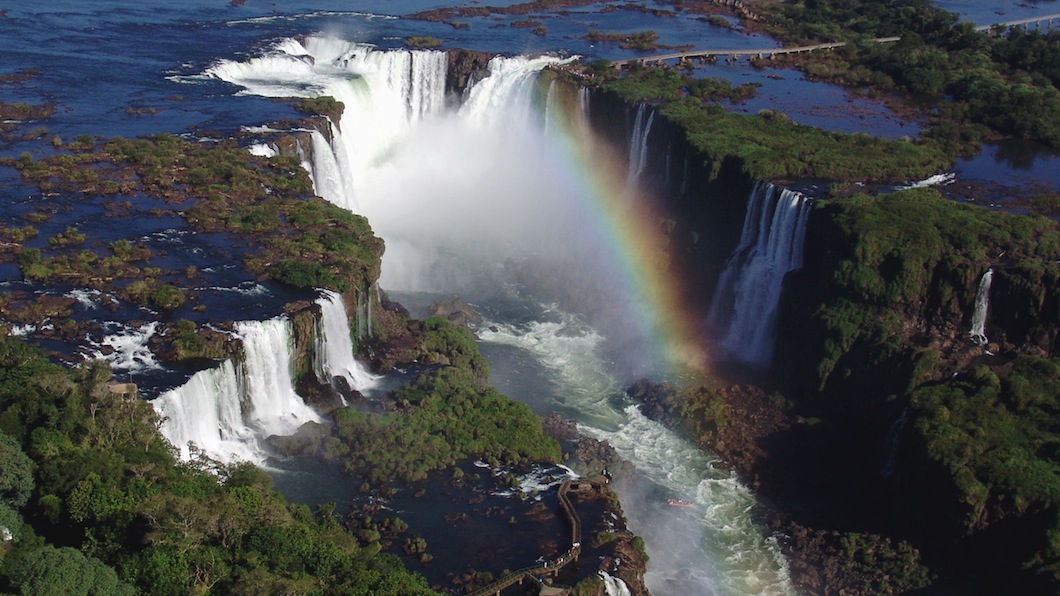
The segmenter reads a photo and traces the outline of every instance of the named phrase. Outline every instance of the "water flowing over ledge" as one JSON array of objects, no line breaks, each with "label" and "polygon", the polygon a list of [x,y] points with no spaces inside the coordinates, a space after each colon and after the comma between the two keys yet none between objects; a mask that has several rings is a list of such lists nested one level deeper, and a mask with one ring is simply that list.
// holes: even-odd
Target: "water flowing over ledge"
[{"label": "water flowing over ledge", "polygon": [[731,358],[745,363],[768,366],[772,358],[775,341],[776,317],[785,275],[802,267],[806,225],[812,206],[812,200],[796,192],[760,182],[756,184],[749,200],[740,240],[719,280],[708,319],[720,340],[719,344]]},{"label": "water flowing over ledge", "polygon": [[236,323],[236,333],[243,342],[245,357],[242,362],[224,361],[219,367],[198,372],[184,385],[164,393],[151,403],[163,419],[161,432],[179,451],[180,460],[187,461],[200,454],[224,464],[246,461],[263,465],[267,455],[260,441],[271,435],[290,435],[306,422],[320,422],[320,417],[295,393],[291,371],[291,323],[283,317],[265,321],[249,321]]},{"label": "water flowing over ledge", "polygon": [[989,342],[985,333],[985,326],[988,314],[990,293],[993,277],[993,269],[988,269],[982,276],[977,289],[971,327],[969,335],[974,342],[981,346],[986,346]]},{"label": "water flowing over ledge", "polygon": [[[335,383],[336,378],[342,378],[348,387],[357,391],[363,391],[374,387],[379,379],[354,357],[354,350],[348,316],[341,295],[332,291],[324,290],[322,297],[315,302],[321,307],[321,316],[317,323],[315,351],[316,374],[319,381],[324,384],[331,385]],[[358,327],[360,327],[360,317],[358,317]],[[358,331],[358,339],[362,337]]]}]

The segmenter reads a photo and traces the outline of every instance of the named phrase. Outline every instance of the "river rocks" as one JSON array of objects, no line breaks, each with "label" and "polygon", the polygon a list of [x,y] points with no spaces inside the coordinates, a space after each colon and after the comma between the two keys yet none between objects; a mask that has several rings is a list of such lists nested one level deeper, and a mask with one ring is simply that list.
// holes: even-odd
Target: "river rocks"
[{"label": "river rocks", "polygon": [[462,299],[458,298],[445,301],[438,301],[430,305],[429,310],[431,316],[442,316],[447,318],[452,325],[466,327],[481,324],[484,319],[472,306]]},{"label": "river rocks", "polygon": [[701,446],[716,454],[747,478],[757,487],[761,481],[760,474],[770,450],[770,446],[792,423],[785,400],[779,395],[769,395],[759,387],[734,385],[730,387],[678,390],[666,383],[658,384],[641,379],[627,390],[627,394],[641,404],[641,410],[647,417],[684,430]]},{"label": "river rocks", "polygon": [[542,418],[542,429],[545,434],[559,441],[568,441],[577,439],[579,435],[577,428],[577,424],[572,420],[562,418],[558,413],[553,412]]}]

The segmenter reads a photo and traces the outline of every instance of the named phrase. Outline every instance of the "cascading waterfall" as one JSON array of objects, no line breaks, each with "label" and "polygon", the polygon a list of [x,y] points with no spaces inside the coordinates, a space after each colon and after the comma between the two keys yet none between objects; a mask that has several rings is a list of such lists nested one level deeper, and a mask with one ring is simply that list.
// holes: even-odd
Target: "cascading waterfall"
[{"label": "cascading waterfall", "polygon": [[[316,375],[321,382],[331,384],[336,377],[344,378],[350,388],[360,391],[369,389],[375,385],[378,379],[367,370],[354,356],[354,351],[347,314],[341,295],[336,292],[324,290],[321,297],[315,302],[321,307],[321,317],[318,322],[316,333]],[[358,319],[358,328],[362,325]]]},{"label": "cascading waterfall", "polygon": [[733,359],[747,363],[765,366],[770,362],[775,341],[776,314],[785,275],[802,267],[806,223],[812,208],[812,200],[787,188],[778,191],[772,184],[760,182],[755,185],[749,200],[740,240],[719,279],[709,315],[710,322],[720,340],[718,344]]},{"label": "cascading waterfall", "polygon": [[[534,104],[537,76],[542,67],[564,63],[560,58],[494,57],[487,76],[470,87],[459,110],[443,113],[423,112],[415,127],[410,111],[402,109],[402,134],[381,135],[354,123],[392,117],[373,102],[379,97],[397,97],[406,92],[385,76],[350,74],[354,61],[312,70],[299,92],[312,82],[322,95],[334,87],[336,76],[359,93],[352,102],[336,95],[346,106],[339,127],[344,133],[348,169],[355,181],[356,206],[387,244],[380,284],[391,291],[461,292],[459,269],[466,275],[482,256],[494,263],[527,255],[554,257],[603,251],[593,239],[571,208],[585,203],[584,190],[566,176],[568,155],[556,150],[548,105]],[[642,534],[653,558],[649,584],[659,590],[675,581],[692,592],[791,593],[784,558],[749,513],[755,498],[732,473],[710,465],[714,459],[661,425],[650,421],[621,397],[620,381],[611,376],[601,348],[602,336],[582,324],[547,322],[556,312],[535,314],[528,328],[513,328],[504,322],[480,332],[485,342],[509,343],[523,349],[556,375],[552,382],[563,386],[562,401],[548,407],[576,414],[586,434],[610,441],[650,479],[649,491],[695,499],[700,510],[674,510],[656,495],[646,502],[633,494],[621,494],[634,531]],[[647,164],[646,142],[654,112],[642,112],[631,163],[638,176]],[[372,301],[358,296],[358,318]],[[549,349],[555,341],[572,348],[576,356],[563,349]],[[580,91],[578,101],[587,108],[588,95]],[[328,63],[322,55],[314,55],[316,65]],[[585,258],[583,270],[597,265]]]},{"label": "cascading waterfall", "polygon": [[504,123],[504,125],[526,125],[537,113],[533,100],[533,91],[539,71],[546,66],[566,63],[573,59],[562,60],[548,55],[535,58],[497,56],[490,60],[486,77],[469,88],[465,102],[460,109],[460,117],[479,126],[486,126]]},{"label": "cascading waterfall", "polygon": [[290,435],[306,422],[320,421],[320,417],[295,393],[291,374],[290,323],[285,319],[279,318],[266,321],[236,322],[236,334],[242,340],[245,358],[240,365],[226,361],[216,368],[195,373],[185,385],[163,393],[151,403],[163,419],[161,432],[179,451],[181,460],[190,460],[197,452],[222,463],[245,461],[263,464],[267,455],[259,441],[271,435]]},{"label": "cascading waterfall", "polygon": [[[445,52],[426,50],[404,50],[376,51],[372,45],[354,43],[330,37],[310,36],[303,40],[285,39],[275,45],[268,54],[243,62],[224,60],[207,69],[203,76],[221,79],[244,87],[248,93],[270,97],[304,97],[332,96],[344,105],[342,120],[337,127],[332,126],[331,151],[314,150],[314,169],[324,164],[330,152],[343,172],[340,177],[331,172],[314,172],[314,180],[334,180],[319,190],[330,193],[344,184],[345,190],[338,204],[356,211],[359,191],[355,183],[362,180],[364,171],[384,156],[389,148],[419,120],[442,111],[445,105],[445,78],[447,59]],[[337,193],[332,197],[321,195],[330,200],[341,197]]]},{"label": "cascading waterfall", "polygon": [[985,333],[985,326],[988,313],[990,288],[992,283],[993,273],[993,269],[988,269],[982,276],[978,285],[975,302],[970,333],[970,339],[980,346],[985,346],[989,343]]},{"label": "cascading waterfall", "polygon": [[630,596],[631,593],[628,587],[623,580],[617,577],[614,577],[603,571],[598,572],[604,582],[606,594],[609,596]]},{"label": "cascading waterfall", "polygon": [[[636,186],[646,166],[648,154],[647,143],[656,111],[642,102],[638,107],[630,137],[629,150],[629,159],[626,184],[627,193],[632,191]],[[648,117],[645,119],[646,112]]]},{"label": "cascading waterfall", "polygon": [[335,204],[352,210],[356,206],[352,204],[354,183],[349,178],[349,169],[340,165],[347,162],[340,133],[330,120],[327,120],[334,143],[329,141],[320,130],[310,131],[311,145],[310,159],[303,158],[303,166],[309,173],[317,195]]}]

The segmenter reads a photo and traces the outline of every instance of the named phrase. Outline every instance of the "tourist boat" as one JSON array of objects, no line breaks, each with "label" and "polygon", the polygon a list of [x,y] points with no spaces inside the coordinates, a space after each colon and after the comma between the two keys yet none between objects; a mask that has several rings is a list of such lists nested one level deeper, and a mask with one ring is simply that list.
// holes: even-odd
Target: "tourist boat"
[{"label": "tourist boat", "polygon": [[693,502],[687,500],[674,498],[668,499],[668,504],[673,507],[680,507],[685,508],[693,506]]}]

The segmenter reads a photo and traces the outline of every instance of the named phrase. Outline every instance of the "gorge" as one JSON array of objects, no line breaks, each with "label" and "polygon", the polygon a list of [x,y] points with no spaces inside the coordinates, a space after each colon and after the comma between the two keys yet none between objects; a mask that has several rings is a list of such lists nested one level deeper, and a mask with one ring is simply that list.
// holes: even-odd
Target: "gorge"
[{"label": "gorge", "polygon": [[[620,510],[651,558],[643,579],[653,593],[900,592],[929,586],[962,592],[1013,586],[1044,594],[1055,581],[1056,549],[1047,545],[1056,511],[1055,405],[1060,236],[1054,220],[969,207],[912,181],[939,172],[939,146],[923,141],[823,134],[766,112],[737,121],[677,68],[633,69],[619,76],[569,55],[493,55],[465,50],[403,49],[377,32],[403,26],[413,32],[461,31],[457,24],[430,24],[361,13],[300,13],[181,25],[179,38],[210,40],[176,52],[184,62],[132,97],[129,111],[100,116],[113,130],[152,134],[139,142],[76,136],[100,132],[63,112],[53,140],[6,137],[9,212],[3,222],[4,329],[75,363],[88,354],[151,397],[163,435],[177,450],[178,497],[163,497],[164,448],[138,436],[125,464],[56,472],[89,445],[113,445],[120,433],[96,415],[133,406],[106,400],[95,364],[39,388],[47,399],[85,410],[90,429],[79,441],[59,441],[74,424],[3,393],[0,427],[41,463],[41,488],[21,511],[50,541],[55,526],[99,520],[65,546],[97,545],[84,551],[118,570],[121,580],[160,591],[150,571],[168,564],[174,578],[275,587],[290,579],[279,551],[258,585],[216,544],[268,545],[267,532],[333,532],[331,510],[258,508],[257,522],[235,529],[211,525],[212,547],[164,544],[167,516],[207,517],[201,504],[272,502],[261,479],[239,466],[249,460],[272,471],[280,486],[279,452],[325,459],[297,482],[336,490],[300,498],[315,506],[334,493],[357,552],[349,581],[396,574],[391,559],[374,557],[387,546],[430,580],[392,593],[470,589],[488,583],[476,563],[437,556],[468,511],[452,510],[436,534],[400,534],[386,503],[402,508],[402,517],[429,520],[432,499],[465,485],[487,493],[487,518],[506,507],[554,498],[556,479],[532,486],[529,477],[567,474],[548,467],[560,458],[555,443],[543,439],[536,418],[555,412],[574,421],[583,440],[601,439],[627,464],[614,463]],[[584,564],[570,578],[601,594],[640,593],[637,562],[602,554],[600,573]],[[305,569],[315,578],[334,558],[322,545],[304,551]],[[205,120],[181,137],[154,134],[187,119]],[[513,485],[509,498],[479,485],[479,474]],[[20,375],[16,362],[34,362],[5,341],[1,356]],[[488,533],[523,532],[523,512]],[[483,47],[498,43],[497,27],[472,35]],[[585,457],[585,475],[601,473],[600,460]],[[218,480],[197,479],[192,470],[211,466]],[[623,523],[605,530],[631,546]],[[562,553],[564,539],[540,547],[543,553]],[[63,62],[44,48],[32,60]],[[119,542],[145,544],[127,556]]]}]

